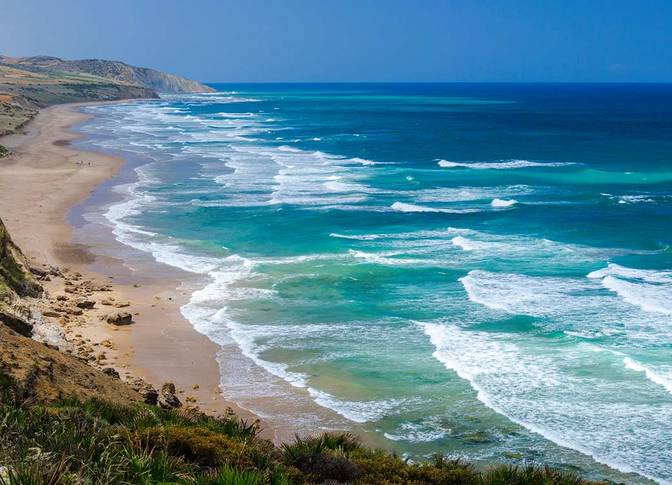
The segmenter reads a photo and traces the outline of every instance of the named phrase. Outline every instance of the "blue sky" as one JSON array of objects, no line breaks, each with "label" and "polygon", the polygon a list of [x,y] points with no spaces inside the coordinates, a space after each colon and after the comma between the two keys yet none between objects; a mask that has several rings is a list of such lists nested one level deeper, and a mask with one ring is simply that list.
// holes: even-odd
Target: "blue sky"
[{"label": "blue sky", "polygon": [[1,0],[0,53],[11,55],[47,54],[67,58],[108,58],[165,70],[209,82],[344,81],[560,81],[672,81],[672,0],[443,0],[330,0],[249,0],[243,1],[187,0]]}]

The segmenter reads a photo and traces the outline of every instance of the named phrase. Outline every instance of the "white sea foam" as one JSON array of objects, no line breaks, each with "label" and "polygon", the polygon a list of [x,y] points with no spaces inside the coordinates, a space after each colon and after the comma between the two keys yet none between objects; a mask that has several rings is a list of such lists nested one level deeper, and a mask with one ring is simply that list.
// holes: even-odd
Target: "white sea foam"
[{"label": "white sea foam", "polygon": [[[603,260],[623,254],[622,250],[598,248],[567,244],[546,239],[512,234],[497,234],[463,228],[448,227],[444,230],[425,230],[409,232],[368,234],[348,234],[332,233],[330,237],[360,241],[362,250],[386,248],[409,254],[421,254],[431,258],[443,260],[445,265],[461,268],[470,266],[472,261],[480,261],[486,258],[503,262],[514,261],[526,261],[532,264],[537,261],[558,266],[575,266],[579,264],[589,264],[596,260]],[[450,251],[451,247],[462,249],[466,254],[459,256]]]},{"label": "white sea foam", "polygon": [[[222,175],[221,165],[214,168],[219,172],[213,177],[216,182],[227,187],[224,200],[214,203],[208,200],[205,204],[223,206],[252,206],[289,204],[306,206],[313,209],[321,206],[342,205],[346,206],[363,202],[373,190],[362,182],[366,177],[361,163],[355,160],[319,152],[311,152],[287,146],[276,147],[251,144],[236,144],[223,146],[186,147],[187,152],[223,161],[231,171]],[[196,201],[195,205],[202,205]]]},{"label": "white sea foam", "polygon": [[644,194],[636,195],[615,195],[608,193],[601,193],[600,195],[608,198],[613,201],[617,202],[619,204],[637,204],[644,203],[648,204],[655,203],[659,201],[668,199],[669,196],[662,195],[664,196],[656,195],[642,195]]},{"label": "white sea foam", "polygon": [[402,212],[440,212],[439,210],[431,207],[422,206],[418,205],[399,202],[394,202],[391,206],[392,209]]},{"label": "white sea foam", "polygon": [[557,167],[571,165],[575,163],[569,162],[544,162],[512,159],[514,160],[502,160],[494,162],[455,162],[444,160],[440,160],[436,163],[441,167],[446,168],[466,168],[480,170],[486,170],[490,169],[501,170],[505,170],[534,167]]},{"label": "white sea foam", "polygon": [[568,308],[576,310],[588,307],[595,302],[588,292],[592,285],[585,284],[580,280],[569,278],[539,277],[508,273],[498,273],[479,270],[472,270],[465,276],[459,279],[468,295],[469,300],[495,310],[499,310],[514,314],[523,314],[541,316],[554,316]]},{"label": "white sea foam", "polygon": [[340,399],[333,395],[310,386],[308,377],[304,374],[289,370],[289,366],[283,363],[271,362],[260,357],[260,355],[267,347],[257,344],[257,336],[276,335],[280,332],[285,332],[288,338],[292,335],[305,335],[309,332],[322,333],[325,327],[315,326],[311,328],[307,326],[284,327],[255,325],[251,326],[243,325],[227,318],[225,310],[219,310],[216,317],[219,322],[224,324],[229,328],[231,335],[245,356],[252,360],[255,364],[297,388],[303,388],[316,404],[334,411],[352,422],[361,423],[376,421],[393,412],[408,401],[401,399],[358,401],[351,401]]},{"label": "white sea foam", "polygon": [[667,271],[645,270],[629,268],[612,263],[610,263],[606,268],[588,273],[588,278],[600,280],[603,286],[621,297],[625,302],[639,307],[646,312],[657,313],[672,315],[672,272]]},{"label": "white sea foam", "polygon": [[284,145],[283,145],[276,148],[280,151],[285,152],[296,153],[300,153],[303,151],[300,149]]},{"label": "white sea foam", "polygon": [[367,166],[370,165],[374,165],[379,163],[381,162],[376,162],[369,160],[357,157],[355,157],[348,160],[351,162]]},{"label": "white sea foam", "polygon": [[587,338],[608,336],[616,341],[623,340],[632,345],[649,345],[672,339],[672,329],[669,324],[669,316],[660,312],[652,314],[617,297],[603,291],[598,282],[586,279],[570,277],[529,276],[524,274],[473,270],[459,279],[470,301],[495,311],[518,315],[527,315],[543,319],[539,322],[549,329]]},{"label": "white sea foam", "polygon": [[377,239],[381,236],[375,234],[371,235],[347,235],[335,233],[330,233],[330,237],[337,238],[345,239],[362,240],[372,240]]},{"label": "white sea foam", "polygon": [[638,399],[636,405],[617,396],[631,396],[637,389],[617,379],[612,380],[602,376],[592,377],[582,371],[609,364],[611,357],[607,354],[588,352],[582,346],[564,347],[545,347],[543,342],[515,334],[474,331],[451,325],[428,323],[421,326],[435,348],[434,357],[470,384],[483,404],[529,430],[565,447],[574,449],[591,456],[598,461],[625,472],[636,472],[664,483],[672,480],[672,472],[668,466],[666,443],[672,436],[669,424],[672,414],[672,406],[647,404],[647,398]]},{"label": "white sea foam", "polygon": [[509,200],[504,200],[502,199],[496,198],[491,201],[491,206],[495,208],[505,208],[510,207],[516,204],[517,204],[517,200],[513,199]]},{"label": "white sea foam", "polygon": [[390,414],[395,413],[397,409],[407,401],[400,399],[379,400],[365,401],[348,401],[339,399],[327,393],[313,388],[308,388],[309,392],[317,404],[334,411],[353,422],[358,423],[375,422]]},{"label": "white sea foam", "polygon": [[440,261],[424,258],[425,259],[415,258],[402,258],[399,252],[390,251],[378,253],[374,253],[350,249],[348,253],[351,257],[361,260],[367,263],[394,266],[403,266],[407,265],[414,266],[424,266],[441,265]]},{"label": "white sea foam", "polygon": [[467,208],[463,209],[437,208],[414,204],[400,202],[396,201],[389,207],[395,211],[411,213],[416,212],[448,213],[457,214],[463,214],[467,213],[480,212],[476,209]]},{"label": "white sea foam", "polygon": [[439,419],[435,417],[430,417],[418,423],[408,422],[402,423],[397,430],[391,433],[389,432],[384,433],[385,437],[393,441],[404,441],[412,443],[424,443],[436,441],[443,438],[449,434],[450,430],[443,427]]},{"label": "white sea foam", "polygon": [[510,185],[508,186],[480,187],[445,187],[433,189],[424,189],[411,192],[415,201],[422,202],[461,202],[487,200],[491,200],[495,198],[512,197],[528,195],[534,193],[535,189],[526,185]]},{"label": "white sea foam", "polygon": [[484,243],[477,242],[462,236],[457,236],[453,238],[452,237],[451,242],[455,245],[466,251],[472,251],[476,249],[482,248],[484,247]]},{"label": "white sea foam", "polygon": [[625,357],[623,360],[624,364],[627,368],[637,372],[643,372],[650,381],[663,387],[670,393],[672,394],[672,368],[668,368],[666,372],[659,372],[646,365],[640,363],[629,357]]},{"label": "white sea foam", "polygon": [[[262,359],[261,354],[267,348],[257,342],[257,338],[278,333],[279,327],[258,325],[248,326],[235,321],[230,315],[226,305],[237,298],[256,299],[272,296],[274,292],[245,289],[238,286],[242,280],[252,276],[256,262],[236,256],[231,256],[222,262],[220,269],[209,272],[212,282],[202,289],[193,293],[189,303],[182,308],[183,313],[197,329],[221,345],[225,345],[229,338],[233,340],[244,355],[261,368],[297,388],[304,388],[316,404],[332,410],[351,421],[359,423],[378,420],[402,404],[403,400],[348,401],[309,386],[308,376],[291,370],[287,364]],[[307,260],[309,256],[303,259],[294,258],[258,261],[266,264],[273,262],[284,264],[293,264]],[[311,329],[305,326],[283,329],[288,335],[304,334]],[[313,330],[319,332],[324,329],[317,325]],[[327,257],[317,255],[311,259]],[[225,328],[229,333],[221,332]]]},{"label": "white sea foam", "polygon": [[357,185],[353,184],[349,184],[339,181],[331,180],[322,184],[328,190],[334,192],[357,192],[361,188]]}]

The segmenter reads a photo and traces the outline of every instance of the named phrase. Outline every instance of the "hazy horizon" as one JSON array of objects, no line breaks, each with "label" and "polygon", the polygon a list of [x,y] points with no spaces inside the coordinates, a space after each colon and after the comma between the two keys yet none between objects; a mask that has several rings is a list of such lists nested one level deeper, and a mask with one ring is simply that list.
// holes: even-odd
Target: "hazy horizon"
[{"label": "hazy horizon", "polygon": [[667,21],[672,17],[672,2],[649,0],[636,3],[625,1],[566,2],[518,0],[480,1],[358,2],[347,0],[336,4],[295,0],[284,2],[220,2],[205,0],[191,3],[125,0],[109,5],[73,0],[61,2],[5,0],[3,7],[3,28],[0,32],[0,52],[13,56],[51,55],[64,58],[106,58],[165,71],[211,83],[311,82],[672,82],[672,34]]}]

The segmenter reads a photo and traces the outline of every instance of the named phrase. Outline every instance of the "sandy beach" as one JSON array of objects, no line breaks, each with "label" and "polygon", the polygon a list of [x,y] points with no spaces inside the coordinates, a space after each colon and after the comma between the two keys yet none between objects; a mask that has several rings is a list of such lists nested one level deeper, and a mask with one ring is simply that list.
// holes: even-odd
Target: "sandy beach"
[{"label": "sandy beach", "polygon": [[[246,420],[257,419],[253,414],[222,398],[219,386],[220,378],[219,367],[215,357],[219,348],[206,337],[196,332],[180,313],[179,308],[189,294],[179,289],[186,275],[177,270],[146,260],[141,263],[152,268],[129,267],[121,258],[104,256],[106,246],[120,246],[110,234],[91,234],[87,239],[101,245],[94,252],[89,245],[74,242],[74,230],[67,220],[70,209],[89,197],[94,188],[119,172],[125,162],[121,158],[75,149],[69,144],[79,136],[69,129],[86,119],[86,115],[76,109],[82,105],[73,104],[46,108],[18,134],[4,137],[1,142],[13,151],[12,155],[0,161],[0,213],[15,241],[23,250],[33,265],[56,266],[67,274],[68,278],[54,278],[44,284],[50,296],[65,294],[66,286],[83,282],[90,287],[97,288],[109,285],[108,291],[92,291],[96,306],[81,317],[59,322],[68,340],[91,351],[93,364],[100,367],[113,366],[126,381],[139,377],[157,388],[169,381],[175,384],[182,402],[216,414],[226,412],[229,407]],[[134,324],[127,326],[111,326],[99,318],[116,308],[133,313]],[[263,424],[264,435],[275,440],[283,439],[284,433]]]}]

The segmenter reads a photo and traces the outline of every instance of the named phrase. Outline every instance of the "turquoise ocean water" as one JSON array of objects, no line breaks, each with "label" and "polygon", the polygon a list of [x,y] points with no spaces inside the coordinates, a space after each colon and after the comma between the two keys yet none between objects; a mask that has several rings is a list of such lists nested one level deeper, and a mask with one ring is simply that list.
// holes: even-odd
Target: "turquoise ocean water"
[{"label": "turquoise ocean water", "polygon": [[123,199],[105,209],[104,216],[119,241],[201,277],[183,313],[199,331],[240,356],[221,363],[223,393],[264,416],[263,401],[298,406],[297,427],[354,427],[378,443],[414,457],[440,452],[480,461],[539,462],[575,467],[593,477],[672,482],[672,85],[325,84],[319,85],[216,85],[216,94],[166,96],[162,99],[85,108],[95,117],[79,128],[90,136],[86,145],[127,155],[137,178],[111,188]]}]

